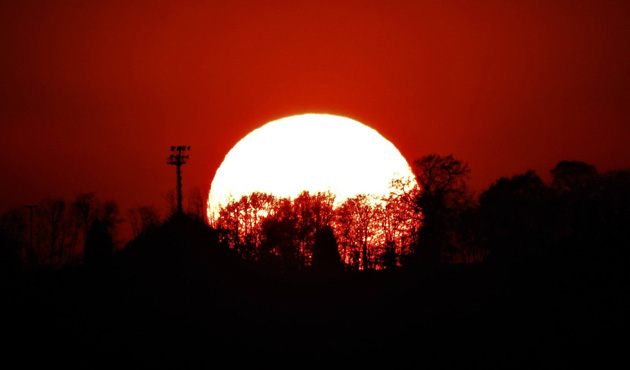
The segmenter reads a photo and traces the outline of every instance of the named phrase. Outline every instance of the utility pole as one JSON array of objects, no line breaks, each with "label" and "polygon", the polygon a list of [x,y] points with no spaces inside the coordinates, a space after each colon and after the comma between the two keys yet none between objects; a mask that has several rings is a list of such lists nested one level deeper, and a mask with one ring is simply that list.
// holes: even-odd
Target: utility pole
[{"label": "utility pole", "polygon": [[30,235],[29,240],[30,248],[28,252],[28,254],[34,253],[33,252],[33,210],[38,207],[36,206],[38,205],[26,205],[23,207],[30,209]]},{"label": "utility pole", "polygon": [[186,160],[190,157],[188,155],[181,154],[190,150],[190,146],[171,146],[171,154],[167,162],[170,165],[175,165],[177,169],[177,195],[178,209],[178,213],[183,214],[182,201],[182,190],[181,167],[182,165],[186,164]]}]

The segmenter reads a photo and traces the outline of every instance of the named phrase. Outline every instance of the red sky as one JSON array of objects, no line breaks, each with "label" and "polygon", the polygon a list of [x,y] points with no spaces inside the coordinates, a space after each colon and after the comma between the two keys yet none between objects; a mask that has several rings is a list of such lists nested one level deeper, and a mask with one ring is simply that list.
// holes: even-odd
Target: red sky
[{"label": "red sky", "polygon": [[95,191],[101,199],[115,199],[123,210],[133,205],[152,204],[165,208],[164,194],[175,187],[175,170],[165,162],[171,145],[192,145],[190,162],[183,167],[184,193],[193,186],[207,190],[224,155],[247,133],[268,121],[295,114],[312,112],[344,115],[368,124],[394,143],[410,162],[428,153],[451,154],[468,162],[472,170],[471,186],[481,191],[498,178],[534,169],[543,176],[561,159],[584,160],[603,170],[630,167],[630,1],[365,1],[0,1],[0,122],[1,154],[0,211],[57,196],[69,198],[82,191]]}]

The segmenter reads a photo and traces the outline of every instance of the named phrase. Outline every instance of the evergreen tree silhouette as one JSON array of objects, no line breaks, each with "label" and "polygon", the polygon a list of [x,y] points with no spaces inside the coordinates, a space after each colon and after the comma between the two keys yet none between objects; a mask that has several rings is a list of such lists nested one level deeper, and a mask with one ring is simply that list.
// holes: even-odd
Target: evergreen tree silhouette
[{"label": "evergreen tree silhouette", "polygon": [[318,229],[315,234],[315,241],[313,249],[312,266],[313,270],[319,273],[328,274],[340,272],[342,268],[341,260],[336,239],[333,230],[330,226],[326,225]]}]

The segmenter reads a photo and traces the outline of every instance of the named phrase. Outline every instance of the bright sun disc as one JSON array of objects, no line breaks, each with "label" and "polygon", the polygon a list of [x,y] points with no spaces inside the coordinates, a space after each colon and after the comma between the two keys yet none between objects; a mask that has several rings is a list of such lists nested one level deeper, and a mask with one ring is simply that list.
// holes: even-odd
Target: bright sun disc
[{"label": "bright sun disc", "polygon": [[208,217],[211,221],[218,216],[218,210],[230,201],[255,192],[269,193],[277,197],[296,198],[303,190],[313,193],[330,191],[336,198],[336,204],[362,193],[379,197],[390,195],[392,179],[409,179],[411,187],[415,185],[415,180],[407,162],[394,145],[372,128],[349,118],[324,114],[305,114],[288,117],[270,122],[248,134],[231,149],[218,169],[212,182],[208,202]]}]

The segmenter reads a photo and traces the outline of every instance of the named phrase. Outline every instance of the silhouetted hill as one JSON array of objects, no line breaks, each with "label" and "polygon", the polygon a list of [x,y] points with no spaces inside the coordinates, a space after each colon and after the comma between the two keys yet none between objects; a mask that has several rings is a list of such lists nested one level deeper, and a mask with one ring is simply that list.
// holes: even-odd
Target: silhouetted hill
[{"label": "silhouetted hill", "polygon": [[[166,272],[177,272],[182,273],[190,270],[192,266],[203,266],[207,268],[223,268],[228,264],[237,264],[239,259],[235,252],[223,245],[219,244],[219,236],[217,231],[207,226],[202,220],[183,214],[174,214],[162,225],[154,230],[140,236],[128,243],[124,249],[118,253],[117,259],[121,265],[135,270],[140,269],[162,269]],[[168,265],[169,269],[164,270]]]}]

